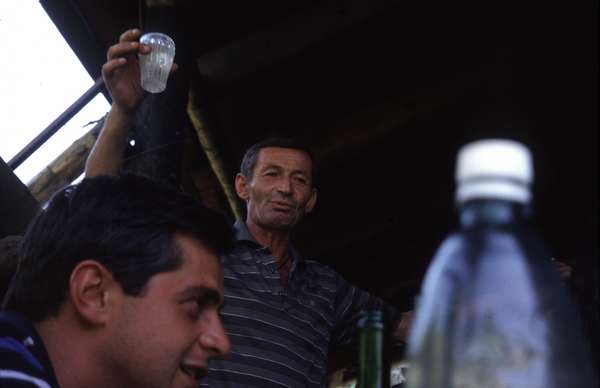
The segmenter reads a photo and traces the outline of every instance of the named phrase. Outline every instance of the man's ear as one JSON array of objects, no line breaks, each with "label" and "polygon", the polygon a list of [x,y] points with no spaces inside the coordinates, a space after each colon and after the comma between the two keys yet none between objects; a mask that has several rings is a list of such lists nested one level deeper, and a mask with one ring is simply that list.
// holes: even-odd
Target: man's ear
[{"label": "man's ear", "polygon": [[248,186],[249,182],[245,175],[241,174],[243,173],[238,173],[235,178],[235,188],[238,196],[245,201],[248,201],[249,197]]},{"label": "man's ear", "polygon": [[110,303],[109,302],[110,291],[115,288],[116,282],[110,272],[100,263],[94,260],[84,260],[77,265],[73,270],[70,277],[69,290],[70,300],[75,310],[83,320],[92,325],[102,325],[108,320]]},{"label": "man's ear", "polygon": [[305,207],[304,213],[305,215],[310,213],[314,208],[316,204],[317,198],[317,189],[312,187],[311,196]]}]

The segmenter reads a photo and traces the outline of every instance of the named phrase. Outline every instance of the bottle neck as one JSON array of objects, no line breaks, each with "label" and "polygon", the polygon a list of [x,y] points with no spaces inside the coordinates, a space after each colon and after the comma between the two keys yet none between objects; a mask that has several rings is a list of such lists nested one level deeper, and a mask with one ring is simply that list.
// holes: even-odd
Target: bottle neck
[{"label": "bottle neck", "polygon": [[506,226],[512,224],[525,222],[529,219],[531,212],[529,205],[507,200],[497,199],[473,199],[459,205],[459,209],[460,223],[463,228],[469,228],[479,226]]},{"label": "bottle neck", "polygon": [[372,311],[370,312],[365,312],[359,321],[360,334],[359,339],[360,344],[358,388],[382,388],[382,332],[383,324],[381,311]]}]

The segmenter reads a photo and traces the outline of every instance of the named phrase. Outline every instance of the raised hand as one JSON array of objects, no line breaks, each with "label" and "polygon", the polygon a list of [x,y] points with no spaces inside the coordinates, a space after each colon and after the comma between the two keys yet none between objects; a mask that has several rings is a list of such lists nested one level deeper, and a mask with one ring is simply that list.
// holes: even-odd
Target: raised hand
[{"label": "raised hand", "polygon": [[113,109],[118,109],[127,114],[131,114],[135,109],[144,95],[144,91],[141,87],[139,65],[137,54],[148,54],[152,48],[142,45],[137,41],[143,32],[138,29],[132,29],[126,31],[121,35],[118,43],[110,47],[107,53],[107,61],[102,68],[102,73],[105,84],[113,100]]},{"label": "raised hand", "polygon": [[402,313],[402,317],[400,321],[394,330],[392,337],[397,341],[401,343],[406,343],[408,339],[409,333],[412,326],[412,310]]},{"label": "raised hand", "polygon": [[[86,161],[85,173],[87,177],[103,174],[118,174],[124,164],[124,154],[127,144],[128,134],[132,127],[136,109],[145,93],[141,86],[138,54],[148,54],[151,50],[150,46],[140,44],[138,40],[143,32],[138,29],[126,30],[121,36],[118,43],[110,47],[107,53],[107,61],[102,68],[102,73],[105,84],[113,100],[111,109],[106,118],[102,129],[95,144]],[[177,65],[173,63],[172,72],[176,69]]]},{"label": "raised hand", "polygon": [[573,271],[573,267],[570,265],[564,262],[552,258],[552,260],[555,264],[561,278],[561,279],[565,281],[570,279],[572,276]]}]

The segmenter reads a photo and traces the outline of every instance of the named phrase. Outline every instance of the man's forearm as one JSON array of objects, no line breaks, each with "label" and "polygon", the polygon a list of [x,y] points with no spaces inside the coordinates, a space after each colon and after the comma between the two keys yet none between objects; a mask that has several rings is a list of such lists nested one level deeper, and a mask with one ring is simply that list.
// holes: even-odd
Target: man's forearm
[{"label": "man's forearm", "polygon": [[91,151],[86,162],[85,171],[85,176],[88,177],[105,174],[109,174],[114,175],[119,173],[123,166],[124,160],[124,155],[127,145],[128,134],[133,122],[133,114],[129,114],[121,111],[118,107],[113,106],[107,116],[103,127],[94,146]]}]

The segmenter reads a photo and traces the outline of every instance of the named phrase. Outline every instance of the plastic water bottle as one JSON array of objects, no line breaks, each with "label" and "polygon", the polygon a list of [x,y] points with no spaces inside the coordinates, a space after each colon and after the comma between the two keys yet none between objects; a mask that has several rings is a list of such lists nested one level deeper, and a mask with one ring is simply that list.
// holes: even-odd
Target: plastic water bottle
[{"label": "plastic water bottle", "polygon": [[363,311],[358,323],[360,332],[359,345],[359,359],[358,388],[382,388],[382,336],[383,324],[382,313],[379,309],[371,311]]},{"label": "plastic water bottle", "polygon": [[544,245],[528,225],[531,209],[532,160],[529,150],[520,143],[507,140],[483,140],[466,145],[459,151],[456,170],[457,191],[456,198],[460,220],[460,229],[447,237],[438,250],[426,274],[409,341],[408,356],[411,367],[408,376],[409,388],[597,388],[588,345],[585,340],[577,309],[570,299]]}]

